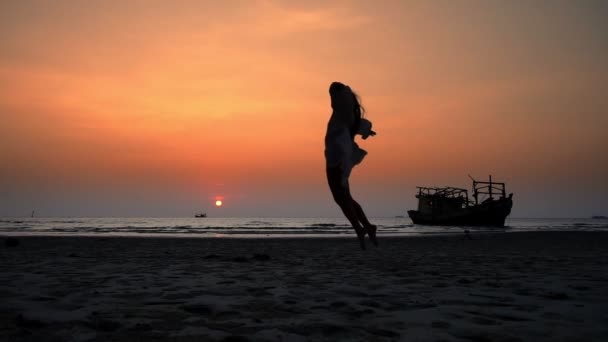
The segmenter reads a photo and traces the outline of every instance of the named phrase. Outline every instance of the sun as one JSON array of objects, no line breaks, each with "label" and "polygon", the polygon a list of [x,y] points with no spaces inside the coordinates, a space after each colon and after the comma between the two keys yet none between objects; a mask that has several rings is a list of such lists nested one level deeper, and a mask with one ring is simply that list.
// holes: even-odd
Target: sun
[{"label": "sun", "polygon": [[224,203],[220,200],[216,200],[215,204],[217,207],[221,207],[223,204]]}]

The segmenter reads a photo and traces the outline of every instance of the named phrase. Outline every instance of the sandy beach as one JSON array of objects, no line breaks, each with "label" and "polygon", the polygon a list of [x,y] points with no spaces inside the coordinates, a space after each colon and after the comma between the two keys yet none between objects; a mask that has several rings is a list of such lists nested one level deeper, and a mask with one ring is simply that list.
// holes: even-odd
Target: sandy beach
[{"label": "sandy beach", "polygon": [[18,237],[18,246],[3,243],[0,249],[0,337],[11,341],[407,341],[605,341],[608,337],[608,232],[528,232],[517,233],[475,234],[469,240],[464,235],[403,237],[380,237],[380,249],[369,245],[367,251],[360,251],[355,238],[274,238],[270,239],[77,237]]}]

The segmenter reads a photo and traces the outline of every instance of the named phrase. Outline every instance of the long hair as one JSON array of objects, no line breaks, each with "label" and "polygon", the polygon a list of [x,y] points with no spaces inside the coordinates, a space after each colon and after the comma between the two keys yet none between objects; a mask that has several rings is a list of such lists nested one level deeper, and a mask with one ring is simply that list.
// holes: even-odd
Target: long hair
[{"label": "long hair", "polygon": [[359,129],[360,124],[361,120],[364,116],[365,112],[365,108],[361,105],[361,99],[359,95],[351,89],[351,92],[353,97],[354,111],[354,115],[355,119],[350,131],[352,137],[354,138]]}]

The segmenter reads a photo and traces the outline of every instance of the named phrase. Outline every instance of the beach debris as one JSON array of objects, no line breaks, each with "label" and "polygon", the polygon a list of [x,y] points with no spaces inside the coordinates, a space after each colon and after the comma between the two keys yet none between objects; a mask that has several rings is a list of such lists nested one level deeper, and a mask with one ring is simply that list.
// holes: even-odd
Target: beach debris
[{"label": "beach debris", "polygon": [[434,321],[431,323],[431,327],[433,328],[446,329],[450,327],[452,325],[448,322],[444,321]]},{"label": "beach debris", "polygon": [[46,323],[43,322],[39,320],[33,319],[29,319],[25,317],[21,314],[19,314],[15,319],[15,323],[18,327],[31,329],[34,328],[41,328],[46,326]]},{"label": "beach debris", "polygon": [[12,237],[8,237],[5,241],[5,245],[8,247],[14,247],[18,246],[20,242],[19,241],[17,238]]},{"label": "beach debris", "polygon": [[153,327],[150,323],[146,323],[138,322],[132,328],[132,330],[148,330],[153,328]]},{"label": "beach debris", "polygon": [[230,335],[232,336],[228,336],[220,340],[222,342],[247,342],[252,341],[243,336],[237,335]]},{"label": "beach debris", "polygon": [[469,284],[473,283],[473,281],[469,279],[465,278],[460,278],[457,282],[460,284]]},{"label": "beach debris", "polygon": [[258,261],[267,261],[271,259],[269,255],[265,254],[259,254],[257,253],[253,255],[252,259]]},{"label": "beach debris", "polygon": [[337,301],[330,303],[330,306],[334,308],[338,308],[347,306],[347,303],[343,301]]},{"label": "beach debris", "polygon": [[122,327],[122,324],[116,321],[101,318],[94,314],[90,321],[83,322],[85,326],[98,331],[108,332],[112,332]]},{"label": "beach debris", "polygon": [[542,294],[541,297],[548,299],[557,300],[566,300],[571,299],[569,295],[563,292],[547,292],[549,293]]},{"label": "beach debris", "polygon": [[397,338],[401,336],[399,333],[389,330],[377,328],[367,328],[366,331],[371,334],[382,337],[391,338]]},{"label": "beach debris", "polygon": [[181,306],[181,309],[187,312],[202,315],[208,315],[212,313],[212,309],[208,305],[202,304],[189,304]]},{"label": "beach debris", "polygon": [[[269,255],[266,254],[256,253],[250,258],[248,258],[244,256],[237,256],[231,259],[234,262],[242,263],[252,261],[267,261],[271,259]],[[219,256],[212,255],[214,256],[208,256],[204,258],[210,258],[215,258]]]}]

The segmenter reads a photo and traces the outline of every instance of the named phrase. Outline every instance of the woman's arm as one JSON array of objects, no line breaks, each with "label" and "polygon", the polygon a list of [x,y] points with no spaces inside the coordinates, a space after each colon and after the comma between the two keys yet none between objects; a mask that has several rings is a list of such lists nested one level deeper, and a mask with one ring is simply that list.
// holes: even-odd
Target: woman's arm
[{"label": "woman's arm", "polygon": [[357,134],[361,135],[363,139],[367,139],[370,136],[375,136],[376,134],[377,133],[372,130],[372,122],[364,118],[362,118],[358,129]]}]

